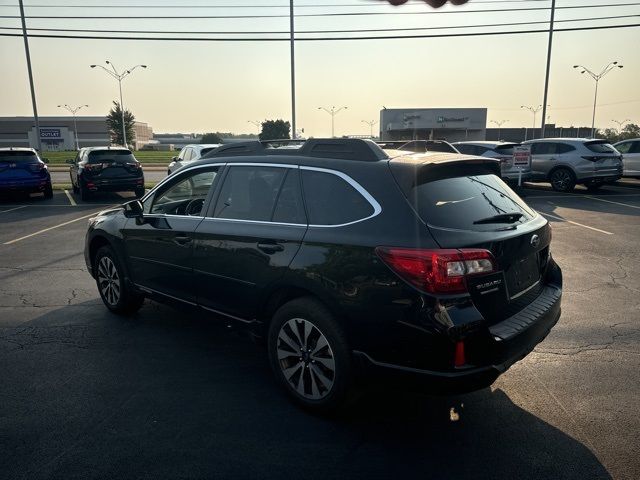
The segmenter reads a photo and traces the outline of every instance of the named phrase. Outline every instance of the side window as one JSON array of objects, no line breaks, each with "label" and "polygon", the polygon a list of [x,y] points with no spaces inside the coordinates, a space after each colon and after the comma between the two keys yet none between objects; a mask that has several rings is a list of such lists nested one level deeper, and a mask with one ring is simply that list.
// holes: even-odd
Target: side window
[{"label": "side window", "polygon": [[482,156],[480,155],[482,155],[488,151],[492,149],[491,148],[483,146],[476,146],[476,155]]},{"label": "side window", "polygon": [[300,185],[299,172],[297,168],[295,169],[288,169],[287,176],[278,195],[272,219],[274,222],[298,224],[307,224],[306,218]]},{"label": "side window", "polygon": [[[218,171],[218,166],[207,171],[197,170],[184,175],[158,192],[145,203],[145,212],[156,214],[164,214],[198,216],[201,214],[203,205],[207,195],[211,189]],[[148,209],[146,203],[150,203]]]},{"label": "side window", "polygon": [[190,148],[186,148],[185,151],[184,155],[182,159],[184,161],[188,161],[191,159],[192,155],[192,149]]},{"label": "side window", "polygon": [[551,142],[542,142],[536,143],[531,144],[531,151],[532,155],[544,155],[551,154],[555,153],[555,144]]},{"label": "side window", "polygon": [[374,213],[374,208],[353,186],[337,175],[330,173],[311,170],[302,170],[303,185],[305,202],[311,225],[339,225],[349,223],[369,217]]},{"label": "side window", "polygon": [[468,145],[464,144],[462,145],[457,145],[455,146],[461,154],[473,155],[474,153],[474,149],[472,145]]},{"label": "side window", "polygon": [[263,166],[231,166],[226,176],[215,208],[214,217],[230,219],[260,221],[270,221],[272,216],[277,197],[288,169],[284,168]]},{"label": "side window", "polygon": [[556,146],[555,153],[560,154],[568,153],[575,150],[575,149],[576,148],[571,145],[562,143],[557,143]]},{"label": "side window", "polygon": [[629,153],[640,153],[640,141],[635,141],[631,143],[633,144],[632,145],[629,151]]},{"label": "side window", "polygon": [[[632,142],[626,142],[620,144],[614,147],[620,152],[621,154],[631,153],[631,148],[633,144]],[[640,146],[640,142],[636,142],[639,144]]]}]

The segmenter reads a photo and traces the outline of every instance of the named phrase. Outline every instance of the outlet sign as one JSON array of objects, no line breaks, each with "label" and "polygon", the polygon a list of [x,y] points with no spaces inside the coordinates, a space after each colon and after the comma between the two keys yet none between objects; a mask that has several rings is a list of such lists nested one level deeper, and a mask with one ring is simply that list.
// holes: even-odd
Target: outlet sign
[{"label": "outlet sign", "polygon": [[58,139],[62,138],[61,131],[59,128],[40,128],[40,138],[47,139]]},{"label": "outlet sign", "polygon": [[437,119],[437,123],[444,123],[463,122],[469,120],[469,117],[452,117],[438,116]]}]

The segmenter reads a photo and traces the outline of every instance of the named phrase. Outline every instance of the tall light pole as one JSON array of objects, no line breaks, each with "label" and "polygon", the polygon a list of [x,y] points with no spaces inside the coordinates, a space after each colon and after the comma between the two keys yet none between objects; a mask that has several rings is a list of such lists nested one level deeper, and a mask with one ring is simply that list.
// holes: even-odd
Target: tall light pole
[{"label": "tall light pole", "polygon": [[334,130],[334,119],[335,115],[344,109],[346,109],[349,107],[344,106],[337,109],[333,106],[329,109],[322,107],[318,107],[319,110],[323,110],[328,113],[331,117],[331,131],[332,137],[335,137]]},{"label": "tall light pole", "polygon": [[26,24],[23,2],[23,0],[19,0],[19,4],[25,51],[30,89],[34,119],[36,130],[36,142],[38,151],[42,153],[42,146],[40,129],[39,124],[39,120],[33,76],[28,38]]},{"label": "tall light pole", "polygon": [[626,123],[630,122],[632,120],[630,119],[626,119],[622,121],[618,121],[614,119],[614,120],[611,121],[615,123],[619,126],[618,127],[619,131],[622,131],[622,126]]},{"label": "tall light pole", "polygon": [[369,120],[371,121],[362,120],[361,122],[366,124],[370,126],[370,137],[373,138],[373,126],[378,123],[377,120]]},{"label": "tall light pole", "polygon": [[147,65],[140,64],[119,73],[116,69],[113,63],[108,60],[104,62],[112,68],[110,70],[101,65],[94,64],[89,66],[92,68],[98,67],[102,69],[118,81],[119,86],[120,100],[120,105],[122,117],[123,142],[123,146],[127,148],[127,143],[125,123],[125,111],[123,103],[122,88],[122,80],[131,74],[136,68],[141,67],[146,69]]},{"label": "tall light pole", "polygon": [[493,123],[497,125],[498,127],[498,140],[500,140],[501,126],[509,120],[502,120],[498,121],[496,120],[491,120],[490,123]]},{"label": "tall light pole", "polygon": [[[532,137],[535,138],[536,114],[543,108],[542,104],[535,107],[531,106],[529,106],[521,105],[520,109],[526,109],[532,112],[533,114],[533,124]],[[547,105],[548,108],[551,105]],[[527,139],[526,137],[525,140]]]},{"label": "tall light pole", "polygon": [[583,66],[578,64],[573,66],[574,69],[578,68],[582,68],[581,74],[587,73],[593,78],[595,82],[595,86],[594,101],[592,119],[591,138],[595,137],[595,119],[597,100],[598,84],[600,79],[616,68],[623,68],[623,65],[619,65],[617,61],[613,61],[607,65],[597,74],[593,72],[587,68]]},{"label": "tall light pole", "polygon": [[64,108],[72,114],[74,127],[74,134],[75,138],[76,150],[79,150],[79,137],[77,128],[76,117],[76,113],[83,108],[90,105],[82,105],[75,107],[71,107],[67,104],[63,105],[58,105],[57,108]]}]

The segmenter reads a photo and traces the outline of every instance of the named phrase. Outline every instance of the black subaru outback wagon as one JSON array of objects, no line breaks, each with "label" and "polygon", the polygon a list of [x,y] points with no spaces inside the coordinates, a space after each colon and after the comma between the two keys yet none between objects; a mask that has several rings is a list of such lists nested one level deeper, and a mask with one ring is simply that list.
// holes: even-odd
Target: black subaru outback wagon
[{"label": "black subaru outback wagon", "polygon": [[297,147],[277,148],[265,141],[222,146],[159,184],[143,198],[101,213],[90,220],[85,247],[86,262],[106,306],[115,313],[130,313],[140,308],[146,296],[216,313],[245,325],[256,335],[266,339],[269,359],[277,380],[299,404],[321,411],[337,407],[350,394],[356,379],[371,378],[370,372],[411,377],[439,389],[470,390],[485,387],[542,341],[560,316],[562,275],[550,252],[551,231],[548,222],[528,206],[500,179],[500,163],[490,158],[441,153],[413,154],[404,151],[394,159],[371,141],[352,139],[310,139]]}]

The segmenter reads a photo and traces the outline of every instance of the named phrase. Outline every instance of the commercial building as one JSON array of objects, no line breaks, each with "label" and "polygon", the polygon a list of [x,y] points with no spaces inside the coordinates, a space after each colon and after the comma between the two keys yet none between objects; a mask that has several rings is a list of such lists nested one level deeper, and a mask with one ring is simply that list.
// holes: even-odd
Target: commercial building
[{"label": "commercial building", "polygon": [[[74,121],[72,116],[45,116],[39,118],[40,129],[39,133],[43,151],[76,150],[76,137],[80,147],[91,146],[103,146],[111,144],[105,116],[77,116]],[[0,147],[12,146],[37,148],[38,144],[34,117],[0,117]],[[135,122],[134,129],[136,138],[133,144],[136,149],[141,147],[150,141],[153,136],[153,130],[148,124],[141,122]]]},{"label": "commercial building", "polygon": [[484,140],[487,120],[487,108],[383,108],[380,112],[380,140],[444,139],[450,142],[468,140]]}]

